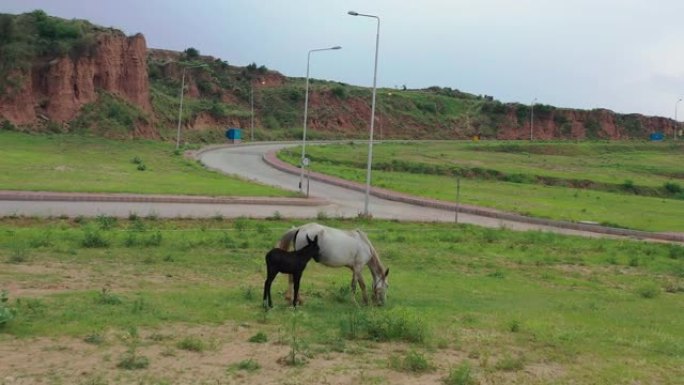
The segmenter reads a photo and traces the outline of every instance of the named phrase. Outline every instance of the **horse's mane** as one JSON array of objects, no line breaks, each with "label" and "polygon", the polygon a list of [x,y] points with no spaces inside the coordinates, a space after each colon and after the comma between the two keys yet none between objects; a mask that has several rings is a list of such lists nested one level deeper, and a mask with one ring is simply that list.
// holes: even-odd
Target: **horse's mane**
[{"label": "horse's mane", "polygon": [[377,252],[368,238],[366,234],[361,230],[357,229],[353,230],[358,234],[361,239],[369,248],[371,252],[371,258],[369,262],[369,267],[377,272],[379,272],[380,276],[384,276],[385,268],[381,261]]}]

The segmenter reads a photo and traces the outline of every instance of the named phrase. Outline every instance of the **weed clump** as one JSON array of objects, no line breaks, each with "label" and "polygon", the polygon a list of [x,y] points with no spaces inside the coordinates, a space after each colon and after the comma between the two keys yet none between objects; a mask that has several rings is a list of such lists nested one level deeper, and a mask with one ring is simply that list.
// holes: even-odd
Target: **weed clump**
[{"label": "weed clump", "polygon": [[443,379],[444,385],[474,385],[479,382],[473,377],[471,367],[467,362],[463,362],[459,367],[450,369],[449,373],[447,377]]},{"label": "weed clump", "polygon": [[206,347],[205,343],[201,340],[197,338],[193,337],[186,337],[177,343],[177,348],[184,350],[195,352],[200,352],[205,351]]},{"label": "weed clump", "polygon": [[131,370],[144,369],[149,366],[149,360],[147,357],[137,354],[134,349],[130,349],[130,350],[123,354],[117,366],[118,368],[122,369]]},{"label": "weed clump", "polygon": [[0,328],[4,327],[7,324],[13,319],[15,318],[16,314],[16,309],[15,309],[9,305],[9,296],[7,290],[3,290],[0,294]]},{"label": "weed clump", "polygon": [[397,356],[391,356],[389,360],[389,366],[393,369],[401,371],[416,373],[424,373],[433,370],[434,366],[429,361],[424,354],[411,350],[403,358],[403,359]]},{"label": "weed clump", "polygon": [[258,332],[258,333],[254,335],[248,339],[248,342],[257,343],[263,343],[267,342],[268,339],[266,334],[262,332]]}]

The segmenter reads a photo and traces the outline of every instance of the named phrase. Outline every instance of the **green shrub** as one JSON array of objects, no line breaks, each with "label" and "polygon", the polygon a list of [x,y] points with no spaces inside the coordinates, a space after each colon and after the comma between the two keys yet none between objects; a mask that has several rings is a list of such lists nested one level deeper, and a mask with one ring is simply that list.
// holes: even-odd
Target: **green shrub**
[{"label": "green shrub", "polygon": [[249,338],[248,341],[254,343],[264,343],[268,341],[266,334],[262,332],[258,332],[258,333]]},{"label": "green shrub", "polygon": [[636,293],[643,298],[650,299],[654,298],[660,295],[661,291],[660,287],[652,283],[647,283],[640,286],[636,288]]},{"label": "green shrub", "polygon": [[256,361],[252,359],[248,359],[239,362],[230,366],[228,370],[241,370],[249,372],[254,372],[260,369],[261,365]]},{"label": "green shrub", "polygon": [[100,231],[89,226],[84,229],[84,237],[81,243],[82,246],[86,248],[105,248],[109,247],[110,243],[100,232]]},{"label": "green shrub", "polygon": [[118,368],[122,369],[131,370],[144,369],[149,366],[149,360],[146,356],[139,355],[132,349],[127,352],[123,354],[117,366]]},{"label": "green shrub", "polygon": [[123,302],[119,297],[111,293],[109,289],[103,288],[98,294],[94,301],[98,304],[109,305],[117,305]]},{"label": "green shrub", "polygon": [[117,221],[116,217],[109,216],[102,214],[97,216],[96,221],[98,224],[100,229],[103,230],[109,230],[116,226]]},{"label": "green shrub", "polygon": [[201,340],[195,337],[186,337],[177,343],[177,348],[184,350],[196,352],[200,352],[204,351],[206,347],[205,343]]},{"label": "green shrub", "polygon": [[7,290],[3,290],[0,294],[0,329],[14,319],[16,315],[16,309],[9,305],[9,296]]},{"label": "green shrub", "polygon": [[524,357],[520,356],[516,357],[512,357],[511,355],[506,355],[501,359],[494,365],[497,370],[510,371],[518,371],[524,369]]},{"label": "green shrub", "polygon": [[194,59],[198,58],[200,54],[198,50],[193,47],[188,47],[184,52],[187,58],[190,59]]},{"label": "green shrub", "polygon": [[411,350],[402,359],[396,356],[391,356],[389,362],[390,367],[396,370],[417,373],[424,373],[433,370],[433,366],[424,355],[424,354]]},{"label": "green shrub", "polygon": [[380,310],[372,311],[367,318],[366,331],[370,339],[378,341],[391,341],[424,342],[427,337],[427,327],[424,320],[408,309],[402,308],[395,308],[388,311]]},{"label": "green shrub", "polygon": [[681,186],[678,183],[674,182],[666,182],[663,187],[669,193],[674,195],[677,194],[681,193],[683,191]]},{"label": "green shrub", "polygon": [[471,366],[466,362],[464,362],[456,368],[451,368],[447,377],[442,380],[447,385],[474,385],[479,382],[472,376]]},{"label": "green shrub", "polygon": [[347,88],[342,86],[334,86],[331,91],[333,95],[339,99],[345,100],[349,97],[348,93]]}]

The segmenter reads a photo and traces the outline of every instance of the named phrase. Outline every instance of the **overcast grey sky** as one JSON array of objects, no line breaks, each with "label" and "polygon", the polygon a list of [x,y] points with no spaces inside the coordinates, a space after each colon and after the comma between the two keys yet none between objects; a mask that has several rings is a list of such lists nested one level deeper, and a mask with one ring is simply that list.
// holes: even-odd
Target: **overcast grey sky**
[{"label": "overcast grey sky", "polygon": [[[191,0],[1,0],[0,13],[19,13],[39,9],[63,18],[84,18],[101,25],[119,28],[128,34],[144,33],[149,47],[182,50],[191,46],[206,54],[219,57],[234,65],[263,64],[288,76],[305,76],[308,49],[342,45],[343,50],[316,53],[312,55],[310,76],[365,86],[372,84],[376,23],[374,19],[348,16],[348,10],[381,16],[378,85],[389,87],[405,85],[411,89],[435,85],[446,86],[476,94],[487,94],[505,102],[529,103],[535,98],[541,103],[573,108],[607,108],[620,112],[673,117],[677,100],[684,95],[684,0],[426,0],[420,1],[372,0]],[[679,121],[684,115],[683,101],[679,106]]]}]

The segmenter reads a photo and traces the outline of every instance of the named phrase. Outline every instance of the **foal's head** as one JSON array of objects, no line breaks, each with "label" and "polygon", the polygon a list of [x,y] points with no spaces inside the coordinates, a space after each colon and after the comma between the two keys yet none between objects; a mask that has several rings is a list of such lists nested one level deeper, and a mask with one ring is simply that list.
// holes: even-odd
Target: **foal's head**
[{"label": "foal's head", "polygon": [[313,240],[306,234],[307,245],[303,248],[298,251],[298,255],[299,254],[307,258],[312,258],[316,261],[319,261],[320,249],[318,243],[318,235],[314,236]]}]

